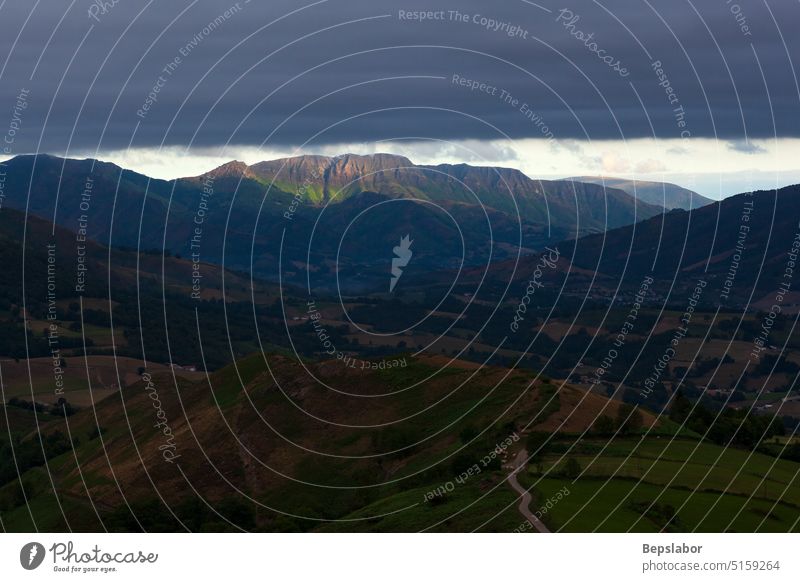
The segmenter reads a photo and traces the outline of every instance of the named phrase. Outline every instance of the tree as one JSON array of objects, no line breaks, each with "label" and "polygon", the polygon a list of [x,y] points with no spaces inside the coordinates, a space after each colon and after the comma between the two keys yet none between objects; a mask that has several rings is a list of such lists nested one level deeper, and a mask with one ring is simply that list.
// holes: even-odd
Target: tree
[{"label": "tree", "polygon": [[626,435],[640,430],[643,424],[643,419],[638,407],[632,406],[628,404],[625,404],[619,407],[617,415],[617,425],[619,428],[619,433],[622,435]]},{"label": "tree", "polygon": [[676,396],[669,414],[671,420],[682,424],[685,421],[692,409],[692,405],[688,398],[685,397],[682,390],[678,390]]},{"label": "tree", "polygon": [[564,476],[570,479],[575,479],[580,475],[581,471],[581,467],[579,462],[575,458],[571,457],[567,460],[562,471]]},{"label": "tree", "polygon": [[469,425],[460,431],[459,437],[462,443],[467,443],[473,440],[479,433],[478,429],[471,425]]},{"label": "tree", "polygon": [[595,421],[592,428],[595,433],[599,435],[605,436],[610,435],[614,433],[614,423],[612,419],[607,415],[600,415]]},{"label": "tree", "polygon": [[528,435],[526,443],[527,451],[530,456],[530,462],[538,462],[546,453],[548,446],[548,439],[550,436],[547,432],[535,431]]},{"label": "tree", "polygon": [[72,406],[64,397],[60,397],[51,409],[51,414],[58,416],[62,416],[67,417],[72,416],[76,412]]}]

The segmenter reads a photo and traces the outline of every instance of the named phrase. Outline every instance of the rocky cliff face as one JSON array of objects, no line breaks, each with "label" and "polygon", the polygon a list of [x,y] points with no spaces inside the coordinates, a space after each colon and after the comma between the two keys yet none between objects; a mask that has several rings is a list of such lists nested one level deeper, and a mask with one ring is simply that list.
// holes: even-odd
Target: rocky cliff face
[{"label": "rocky cliff face", "polygon": [[241,161],[231,161],[213,170],[195,178],[195,180],[202,181],[209,179],[233,178],[235,179],[246,178],[255,179],[256,175],[252,172],[246,163]]},{"label": "rocky cliff face", "polygon": [[305,155],[291,158],[285,158],[257,163],[250,167],[251,172],[260,179],[264,181],[270,181],[274,179],[285,182],[300,184],[307,182],[321,182],[326,171],[330,164],[331,158],[325,156]]},{"label": "rocky cliff face", "polygon": [[307,155],[258,163],[246,169],[236,167],[238,172],[248,172],[261,182],[303,197],[306,201],[316,204],[339,202],[362,192],[374,192],[397,198],[412,198],[439,203],[457,203],[475,205],[501,211],[526,220],[549,224],[559,228],[574,231],[572,237],[625,225],[660,214],[661,208],[636,199],[622,190],[582,182],[533,180],[515,168],[479,167],[465,164],[417,165],[402,156],[387,154],[364,155],[346,154],[334,157]]},{"label": "rocky cliff face", "polygon": [[374,185],[381,184],[381,190],[388,194],[398,194],[398,188],[388,188],[391,182],[400,183],[414,173],[413,163],[405,157],[386,154],[380,154],[369,156],[348,154],[334,157],[308,155],[261,162],[250,167],[250,171],[261,181],[271,183],[288,191],[297,191],[316,202],[325,201],[364,191],[379,191]]},{"label": "rocky cliff face", "polygon": [[301,156],[258,163],[248,169],[261,180],[298,186],[305,184],[320,184],[327,192],[340,193],[344,196],[365,191],[373,191],[393,195],[413,195],[424,199],[429,197],[426,189],[432,192],[459,194],[464,192],[511,191],[523,194],[541,193],[535,182],[517,170],[505,168],[476,167],[465,164],[432,166],[416,165],[406,157],[388,154],[362,155],[347,154],[335,157],[315,156]]}]

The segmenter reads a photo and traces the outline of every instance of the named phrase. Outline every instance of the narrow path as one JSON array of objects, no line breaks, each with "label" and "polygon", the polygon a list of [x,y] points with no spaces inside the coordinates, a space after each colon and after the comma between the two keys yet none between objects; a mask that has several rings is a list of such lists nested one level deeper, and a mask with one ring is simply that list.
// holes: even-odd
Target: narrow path
[{"label": "narrow path", "polygon": [[520,485],[517,479],[517,474],[525,467],[528,456],[527,451],[523,449],[518,453],[513,462],[513,468],[511,473],[509,474],[508,481],[512,488],[521,496],[521,500],[518,509],[525,519],[540,533],[551,533],[540,519],[539,519],[530,511],[529,506],[532,498],[530,492]]}]

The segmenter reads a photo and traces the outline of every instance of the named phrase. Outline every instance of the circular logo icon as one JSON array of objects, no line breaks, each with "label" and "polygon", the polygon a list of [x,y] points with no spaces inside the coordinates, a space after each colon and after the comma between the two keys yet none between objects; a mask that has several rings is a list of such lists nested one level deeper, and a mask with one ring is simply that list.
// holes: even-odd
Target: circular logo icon
[{"label": "circular logo icon", "polygon": [[42,544],[35,542],[30,542],[23,546],[20,552],[20,562],[23,568],[27,570],[33,570],[39,567],[42,563],[45,557],[46,552],[44,547]]}]

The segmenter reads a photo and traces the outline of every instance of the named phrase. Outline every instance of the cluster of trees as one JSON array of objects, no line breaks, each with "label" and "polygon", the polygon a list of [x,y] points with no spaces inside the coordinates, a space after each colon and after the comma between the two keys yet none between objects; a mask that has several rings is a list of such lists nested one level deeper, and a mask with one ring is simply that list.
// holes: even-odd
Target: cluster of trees
[{"label": "cluster of trees", "polygon": [[643,417],[637,406],[626,403],[619,407],[615,416],[601,415],[594,421],[592,428],[592,432],[600,436],[606,436],[617,435],[624,436],[639,432],[643,425]]},{"label": "cluster of trees", "polygon": [[774,415],[754,415],[747,409],[739,409],[726,408],[718,412],[713,411],[701,402],[692,403],[680,390],[676,395],[669,414],[670,419],[685,426],[691,430],[702,435],[712,442],[727,446],[731,445],[754,449],[767,439],[785,434],[785,429],[781,420]]},{"label": "cluster of trees", "polygon": [[[20,475],[32,468],[42,466],[49,460],[71,449],[73,445],[66,435],[60,431],[56,431],[41,436],[41,443],[39,437],[22,441],[18,439],[13,442],[4,442],[0,447],[0,486],[16,479]],[[79,445],[77,439],[73,446]]]},{"label": "cluster of trees", "polygon": [[[47,338],[44,333],[38,335],[26,329],[22,323],[10,319],[0,320],[0,355],[17,360],[32,357],[46,357],[52,354]],[[83,344],[81,338],[68,337],[61,335],[59,339],[59,348],[64,349],[82,348]],[[87,339],[87,346],[93,345],[92,339]]]},{"label": "cluster of trees", "polygon": [[[545,455],[551,452],[553,439],[550,433],[535,431],[529,434],[526,443],[526,449],[530,457],[530,462],[538,465],[541,472],[541,464],[544,459]],[[582,468],[577,459],[573,457],[568,457],[558,469],[557,473],[568,479],[575,479],[580,475]]]},{"label": "cluster of trees", "polygon": [[763,357],[754,368],[753,375],[764,376],[781,373],[794,374],[800,372],[800,365],[794,362],[788,361],[785,356],[780,356],[768,354]]},{"label": "cluster of trees", "polygon": [[52,415],[57,416],[71,416],[77,411],[64,397],[60,397],[51,407],[41,403],[32,402],[15,397],[8,399],[7,405],[22,409],[34,411],[38,413],[43,413],[48,412]]},{"label": "cluster of trees", "polygon": [[38,413],[42,413],[45,412],[45,405],[41,403],[32,402],[18,398],[19,397],[13,397],[8,400],[7,405],[26,410],[34,411]]},{"label": "cluster of trees", "polygon": [[207,504],[194,497],[166,507],[159,499],[131,503],[130,510],[124,505],[102,518],[104,523],[110,532],[134,532],[138,531],[155,532],[175,532],[188,530],[194,532],[219,532],[254,531],[257,527],[257,506],[238,497]]},{"label": "cluster of trees", "polygon": [[642,502],[634,502],[630,504],[631,509],[643,515],[643,516],[657,525],[661,531],[683,531],[683,528],[678,517],[675,507],[670,504],[657,502],[644,501]]},{"label": "cluster of trees", "polygon": [[480,437],[476,439],[480,431],[470,424],[460,431],[460,441],[465,444],[469,443],[469,446],[453,458],[450,468],[452,475],[457,476],[480,462],[480,466],[483,471],[499,470],[501,466],[501,460],[499,455],[494,455],[489,463],[483,464],[483,458],[508,437],[516,433],[517,427],[512,421],[495,426]]},{"label": "cluster of trees", "polygon": [[700,378],[713,371],[722,364],[728,364],[736,362],[730,355],[726,354],[722,359],[716,357],[708,359],[699,359],[696,361],[691,369],[681,368],[676,367],[674,371],[675,378],[682,378],[685,372],[686,377],[693,378]]}]

